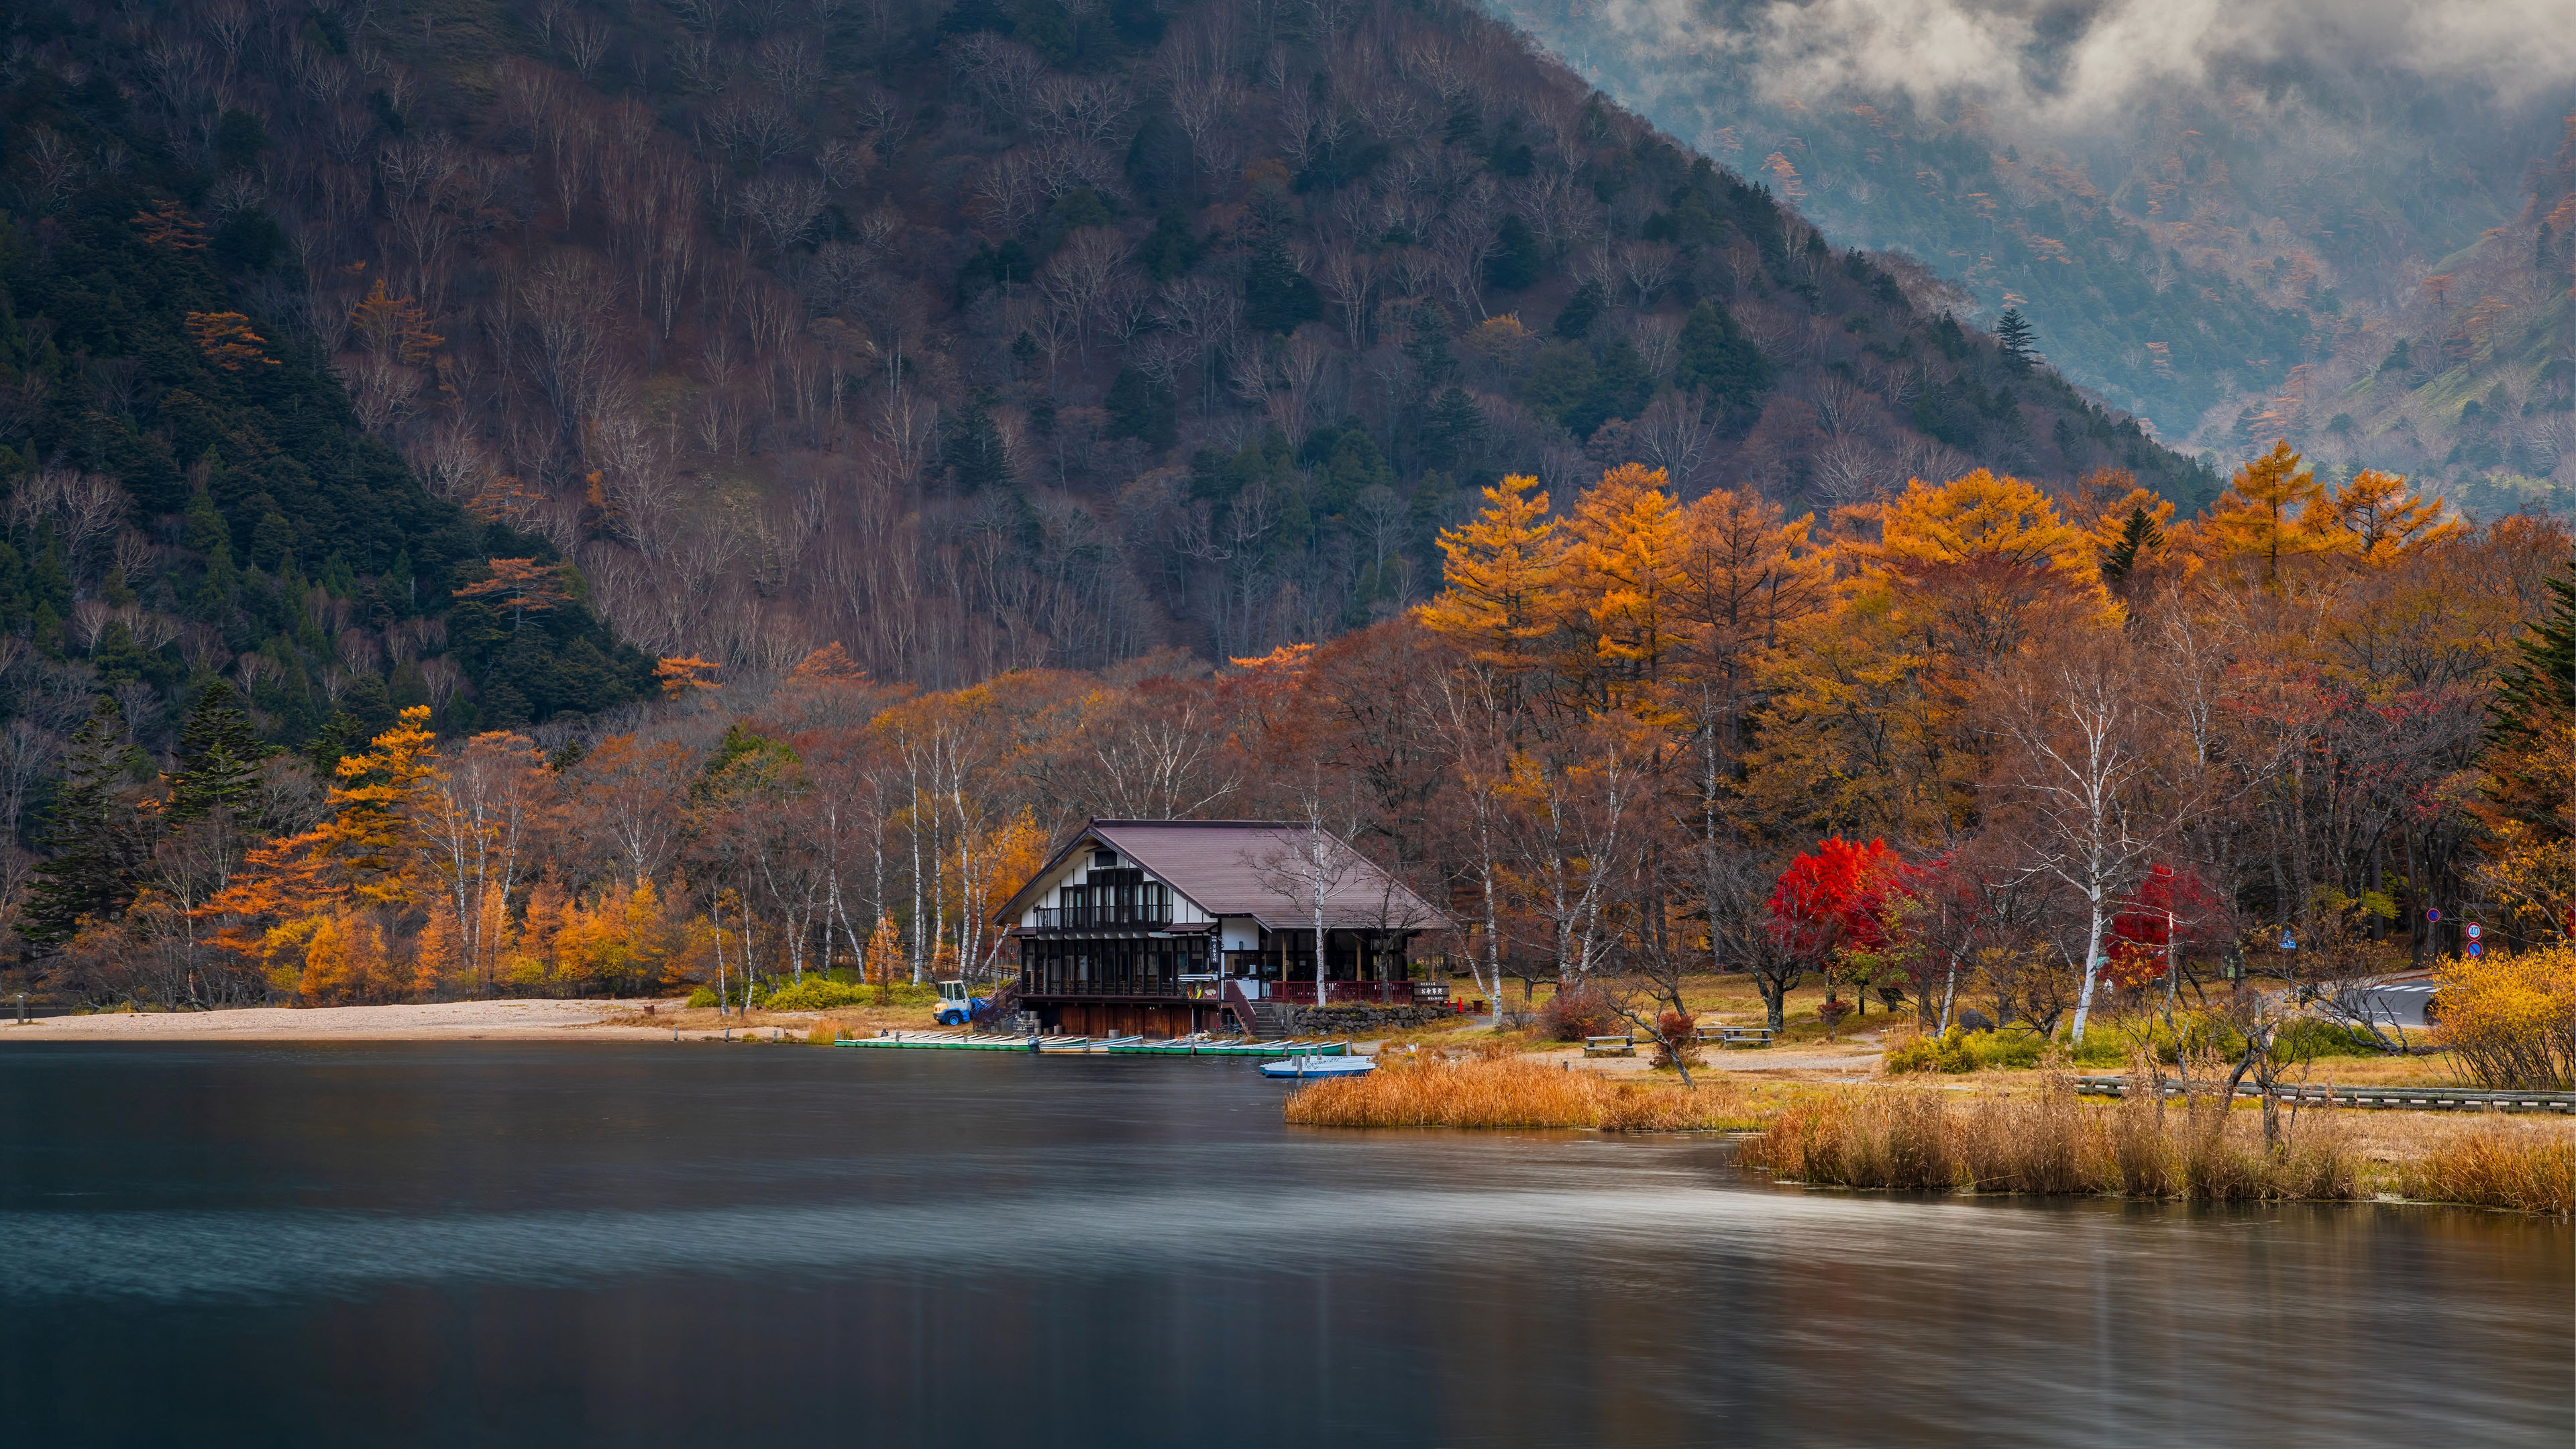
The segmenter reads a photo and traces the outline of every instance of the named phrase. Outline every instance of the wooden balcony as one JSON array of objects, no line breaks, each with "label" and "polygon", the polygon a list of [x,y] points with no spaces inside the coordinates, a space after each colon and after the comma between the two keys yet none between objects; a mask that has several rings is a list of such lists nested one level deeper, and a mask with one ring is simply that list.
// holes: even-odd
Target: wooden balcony
[{"label": "wooden balcony", "polygon": [[1159,929],[1172,924],[1172,911],[1169,902],[1105,902],[1072,907],[1034,907],[1024,929],[1042,931],[1113,928]]}]

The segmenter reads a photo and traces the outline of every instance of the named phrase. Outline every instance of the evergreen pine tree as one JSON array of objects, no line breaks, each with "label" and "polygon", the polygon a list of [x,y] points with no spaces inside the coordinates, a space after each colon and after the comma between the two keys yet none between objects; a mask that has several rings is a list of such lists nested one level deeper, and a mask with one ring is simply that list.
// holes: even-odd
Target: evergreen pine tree
[{"label": "evergreen pine tree", "polygon": [[1607,292],[1597,280],[1586,280],[1571,296],[1551,326],[1553,335],[1566,340],[1580,340],[1587,336],[1593,322],[1608,303]]},{"label": "evergreen pine tree", "polygon": [[2027,368],[2033,361],[2033,329],[2025,317],[2015,308],[2009,308],[2002,314],[1996,333],[1998,343],[2008,362],[2016,368]]},{"label": "evergreen pine tree", "polygon": [[2538,739],[2549,721],[2576,715],[2576,558],[2572,558],[2567,572],[2546,582],[2553,597],[2551,607],[2516,644],[2520,659],[2502,671],[2499,694],[2492,713],[2492,732],[2499,741],[2510,743]]},{"label": "evergreen pine tree", "polygon": [[1409,322],[1413,335],[1403,346],[1403,351],[1415,363],[1422,387],[1427,391],[1445,383],[1456,374],[1458,364],[1449,333],[1449,316],[1438,304],[1426,300],[1417,305]]},{"label": "evergreen pine tree", "polygon": [[1771,366],[1751,340],[1744,336],[1727,309],[1704,299],[1688,315],[1677,340],[1676,383],[1684,389],[1704,388],[1720,400],[1745,402],[1770,387]]},{"label": "evergreen pine tree", "polygon": [[2143,505],[2135,505],[2129,510],[2117,539],[2104,550],[2100,570],[2106,580],[2115,583],[2125,579],[2135,568],[2141,558],[2153,552],[2163,541],[2162,532]]},{"label": "evergreen pine tree", "polygon": [[105,920],[121,911],[134,897],[136,870],[144,857],[144,844],[131,801],[124,797],[121,785],[138,758],[126,737],[123,713],[114,700],[102,695],[70,743],[64,778],[53,807],[47,840],[50,858],[37,868],[37,879],[23,919],[22,935],[41,945],[57,945],[72,938],[84,918]]},{"label": "evergreen pine tree", "polygon": [[951,417],[942,448],[942,461],[951,469],[960,493],[972,493],[984,487],[1007,485],[1012,479],[1012,470],[999,426],[990,414],[987,396],[980,391],[970,396],[965,409]]},{"label": "evergreen pine tree", "polygon": [[1445,469],[1454,467],[1480,443],[1486,431],[1486,420],[1474,397],[1462,387],[1451,386],[1442,390],[1433,403],[1423,429],[1423,456],[1434,467]]}]

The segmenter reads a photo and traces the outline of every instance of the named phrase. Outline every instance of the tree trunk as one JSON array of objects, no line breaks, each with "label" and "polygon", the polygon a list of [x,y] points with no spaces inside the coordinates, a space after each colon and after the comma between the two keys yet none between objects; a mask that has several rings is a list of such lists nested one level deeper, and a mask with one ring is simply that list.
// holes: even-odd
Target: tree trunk
[{"label": "tree trunk", "polygon": [[2083,1041],[2097,982],[2103,930],[2105,923],[2105,904],[2102,892],[2097,889],[2092,893],[2089,906],[2088,940],[2077,1007],[2072,1029],[2073,1043],[2080,1047]]}]

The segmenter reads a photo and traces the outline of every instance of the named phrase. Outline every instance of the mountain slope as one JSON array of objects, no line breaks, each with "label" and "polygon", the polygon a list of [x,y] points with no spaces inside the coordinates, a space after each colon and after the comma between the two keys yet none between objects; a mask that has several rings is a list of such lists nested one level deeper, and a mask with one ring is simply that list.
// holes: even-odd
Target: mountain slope
[{"label": "mountain slope", "polygon": [[1466,7],[1070,6],[1043,0],[801,8],[683,4],[602,11],[441,1],[409,14],[181,7],[121,35],[28,30],[30,76],[93,66],[214,179],[186,213],[273,219],[287,255],[235,296],[256,330],[331,359],[369,431],[400,449],[438,496],[554,543],[622,634],[649,649],[767,669],[835,640],[880,676],[955,683],[1021,664],[1104,664],[1166,648],[1239,655],[1326,635],[1422,598],[1437,574],[1433,535],[1503,471],[1536,471],[1555,489],[1632,456],[1667,465],[1686,489],[1741,482],[1817,506],[1988,463],[2063,485],[2112,466],[2191,501],[2216,479],[1930,308],[1942,294],[1918,269],[1833,250],[1769,195],[1692,158]]},{"label": "mountain slope", "polygon": [[[482,579],[492,558],[550,559],[545,542],[489,525],[426,493],[401,456],[359,427],[340,383],[308,340],[242,310],[298,282],[291,252],[272,219],[254,207],[224,205],[206,169],[169,149],[117,80],[131,50],[53,15],[19,13],[12,43],[51,63],[23,66],[0,102],[12,206],[0,240],[0,482],[7,510],[0,554],[0,713],[57,732],[85,713],[91,690],[116,692],[135,736],[157,741],[176,725],[178,702],[221,672],[240,685],[276,742],[363,739],[409,703],[436,703],[452,728],[611,707],[652,686],[652,661],[616,644],[577,600],[530,615],[453,597]],[[262,151],[257,121],[235,110],[218,121],[212,148],[237,159]]]},{"label": "mountain slope", "polygon": [[[2105,4],[2038,25],[2010,6],[1954,0],[1859,8],[1823,0],[1782,7],[1721,0],[1672,7],[1621,0],[1512,0],[1498,8],[1654,120],[1779,187],[1838,242],[1907,251],[1971,294],[1984,318],[2016,305],[2031,318],[2040,350],[2089,390],[2153,420],[2162,437],[2232,458],[2273,438],[2278,399],[2310,388],[2303,370],[2386,356],[2397,320],[2425,301],[2420,280],[2524,211],[2527,163],[2551,149],[2575,77],[2552,75],[2543,43],[2527,76],[2491,59],[2485,71],[2366,47],[2374,10],[2261,44],[2266,29],[2292,30],[2291,17],[2261,12],[2200,33],[2189,16],[2165,16],[2147,37],[2119,29],[2144,14],[2138,7]],[[2125,34],[2127,50],[2107,75],[2090,52]],[[1979,45],[1944,46],[1945,26],[1977,29]]]}]

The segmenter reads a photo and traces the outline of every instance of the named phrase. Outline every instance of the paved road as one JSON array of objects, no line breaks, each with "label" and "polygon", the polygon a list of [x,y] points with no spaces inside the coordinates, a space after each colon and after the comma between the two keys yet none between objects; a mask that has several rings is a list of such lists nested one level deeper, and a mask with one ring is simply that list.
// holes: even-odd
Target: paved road
[{"label": "paved road", "polygon": [[2436,983],[2427,981],[2399,983],[2382,987],[2367,994],[2366,999],[2374,1019],[2413,1029],[2423,1029],[2429,1025],[2423,1018],[2424,1003],[2437,988]]}]

